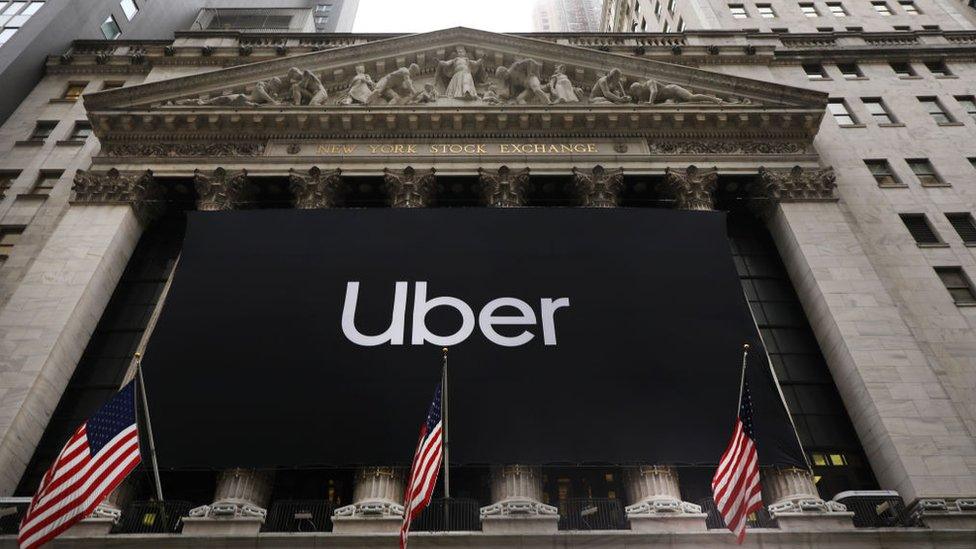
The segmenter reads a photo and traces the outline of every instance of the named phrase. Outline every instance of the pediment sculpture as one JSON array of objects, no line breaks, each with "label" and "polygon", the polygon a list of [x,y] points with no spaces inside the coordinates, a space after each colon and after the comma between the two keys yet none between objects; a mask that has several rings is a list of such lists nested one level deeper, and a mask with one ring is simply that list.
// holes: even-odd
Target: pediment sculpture
[{"label": "pediment sculpture", "polygon": [[345,83],[333,84],[332,90],[345,90],[333,99],[319,77],[311,71],[291,67],[283,77],[274,77],[241,89],[227,90],[217,95],[205,94],[193,98],[168,101],[165,106],[222,106],[239,107],[284,106],[371,106],[433,104],[445,106],[515,104],[628,104],[651,105],[678,104],[746,104],[750,100],[697,92],[680,85],[648,77],[627,80],[620,69],[612,68],[590,85],[588,95],[580,82],[575,82],[564,64],[557,64],[547,78],[544,72],[544,63],[532,58],[517,59],[507,66],[497,67],[493,75],[488,73],[484,60],[471,58],[464,47],[458,46],[449,60],[434,60],[427,71],[415,63],[400,67],[374,80],[363,65],[357,66],[354,75]]}]

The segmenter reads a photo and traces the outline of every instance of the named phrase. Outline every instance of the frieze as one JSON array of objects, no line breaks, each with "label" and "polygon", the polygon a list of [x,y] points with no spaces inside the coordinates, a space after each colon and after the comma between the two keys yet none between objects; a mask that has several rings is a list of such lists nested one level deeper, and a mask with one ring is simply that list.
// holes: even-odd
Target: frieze
[{"label": "frieze", "polygon": [[579,140],[537,139],[426,141],[405,139],[401,140],[335,140],[306,142],[301,144],[280,142],[271,142],[267,149],[267,156],[286,156],[345,158],[388,157],[453,157],[530,156],[561,157],[600,156],[642,156],[648,154],[645,142],[639,139],[621,140]]},{"label": "frieze", "polygon": [[651,155],[699,155],[703,154],[716,155],[793,155],[804,154],[808,152],[808,144],[792,141],[735,140],[699,139],[697,140],[649,140],[648,147]]},{"label": "frieze", "polygon": [[102,155],[110,157],[210,157],[243,156],[259,156],[265,152],[265,143],[243,142],[170,143],[143,142],[108,143],[102,147]]}]

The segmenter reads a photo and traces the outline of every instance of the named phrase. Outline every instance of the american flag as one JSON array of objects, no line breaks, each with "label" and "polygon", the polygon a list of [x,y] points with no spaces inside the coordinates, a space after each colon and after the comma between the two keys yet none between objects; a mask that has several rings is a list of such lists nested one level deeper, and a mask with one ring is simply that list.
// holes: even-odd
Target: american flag
[{"label": "american flag", "polygon": [[740,407],[732,438],[720,461],[718,468],[712,480],[713,497],[717,507],[730,531],[736,535],[739,544],[744,540],[747,516],[762,507],[762,502],[757,451],[754,442],[753,408],[748,383],[743,379]]},{"label": "american flag", "polygon": [[411,521],[418,516],[429,503],[436,484],[442,457],[442,413],[441,386],[439,383],[425,421],[421,427],[419,440],[413,460],[404,495],[404,514],[400,532],[400,549],[406,549]]},{"label": "american flag", "polygon": [[20,525],[18,539],[21,549],[32,549],[47,543],[89,515],[125,478],[141,461],[135,411],[135,384],[131,381],[75,431],[43,478]]}]

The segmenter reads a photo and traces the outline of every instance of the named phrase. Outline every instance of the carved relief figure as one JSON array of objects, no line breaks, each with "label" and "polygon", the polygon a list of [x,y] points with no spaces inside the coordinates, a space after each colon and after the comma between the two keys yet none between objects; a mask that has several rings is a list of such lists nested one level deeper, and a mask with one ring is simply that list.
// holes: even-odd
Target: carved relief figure
[{"label": "carved relief figure", "polygon": [[527,103],[529,99],[533,97],[543,104],[550,104],[551,100],[543,89],[540,79],[542,64],[534,59],[523,59],[514,62],[510,67],[498,67],[496,74],[508,87],[508,98],[519,104]]},{"label": "carved relief figure", "polygon": [[614,68],[606,75],[598,79],[591,90],[590,97],[591,102],[598,103],[625,103],[630,102],[631,98],[623,88],[621,70]]},{"label": "carved relief figure", "polygon": [[499,104],[501,101],[498,94],[494,83],[490,82],[488,85],[487,89],[483,95],[482,99],[484,103],[491,105]]},{"label": "carved relief figure", "polygon": [[412,78],[420,74],[420,68],[416,63],[412,63],[409,67],[402,67],[386,75],[377,82],[374,89],[367,102],[370,104],[375,104],[381,99],[385,100],[390,104],[402,104],[407,102],[414,98],[418,93],[413,84]]},{"label": "carved relief figure", "polygon": [[661,103],[671,100],[677,103],[686,102],[709,102],[719,104],[725,103],[723,99],[713,95],[694,93],[683,87],[675,84],[662,84],[653,79],[648,79],[641,82],[634,82],[629,88],[630,94],[635,102],[648,104]]},{"label": "carved relief figure", "polygon": [[328,97],[327,91],[320,80],[315,74],[308,70],[302,71],[296,68],[289,69],[289,79],[292,84],[291,86],[292,100],[296,106],[300,105],[317,106],[324,104]]},{"label": "carved relief figure", "polygon": [[411,103],[432,103],[436,101],[438,97],[438,93],[432,83],[426,83],[423,90],[419,91],[412,99]]},{"label": "carved relief figure", "polygon": [[344,97],[340,100],[340,104],[348,105],[353,104],[367,104],[373,92],[375,85],[371,77],[365,72],[365,68],[361,65],[356,67],[356,74],[351,80],[349,89]]},{"label": "carved relief figure", "polygon": [[448,61],[438,61],[437,75],[439,83],[446,88],[444,94],[447,97],[465,100],[479,99],[475,83],[483,78],[483,60],[476,60],[468,58],[464,47],[457,46],[455,57]]},{"label": "carved relief figure", "polygon": [[565,66],[561,64],[555,67],[555,71],[549,80],[548,86],[553,98],[553,103],[560,103],[579,102],[581,94],[579,90],[574,87],[569,77],[565,73]]}]

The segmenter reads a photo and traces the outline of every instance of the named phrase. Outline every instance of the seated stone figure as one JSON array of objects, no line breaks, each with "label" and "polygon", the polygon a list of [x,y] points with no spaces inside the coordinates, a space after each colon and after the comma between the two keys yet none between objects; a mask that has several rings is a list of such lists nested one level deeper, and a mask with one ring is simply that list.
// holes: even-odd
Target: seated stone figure
[{"label": "seated stone figure", "polygon": [[514,62],[508,67],[497,67],[496,76],[502,80],[508,87],[508,99],[519,104],[526,104],[530,99],[534,99],[543,104],[550,104],[551,100],[544,90],[540,78],[542,63],[532,59],[522,59]]},{"label": "seated stone figure", "polygon": [[593,103],[627,103],[631,101],[631,97],[626,92],[623,87],[621,71],[615,68],[610,70],[608,74],[598,79],[591,91],[589,100]]},{"label": "seated stone figure", "polygon": [[683,87],[675,84],[662,84],[653,79],[648,79],[643,81],[631,84],[629,91],[635,102],[647,104],[661,103],[671,100],[677,103],[688,102],[708,102],[718,104],[727,103],[722,99],[713,95],[694,93]]},{"label": "seated stone figure", "polygon": [[318,77],[310,71],[306,70],[302,71],[296,68],[291,68],[288,75],[291,86],[292,101],[296,106],[300,105],[317,106],[322,105],[328,98],[328,94],[326,89]]},{"label": "seated stone figure", "polygon": [[365,71],[365,67],[361,65],[356,67],[356,74],[351,80],[349,89],[345,95],[340,101],[340,104],[348,105],[357,104],[367,104],[374,89],[375,85],[372,79]]}]

